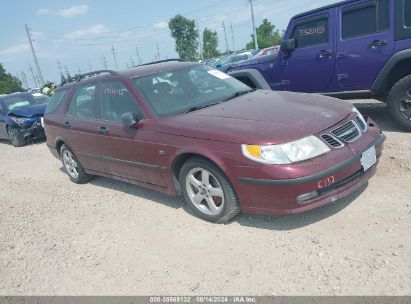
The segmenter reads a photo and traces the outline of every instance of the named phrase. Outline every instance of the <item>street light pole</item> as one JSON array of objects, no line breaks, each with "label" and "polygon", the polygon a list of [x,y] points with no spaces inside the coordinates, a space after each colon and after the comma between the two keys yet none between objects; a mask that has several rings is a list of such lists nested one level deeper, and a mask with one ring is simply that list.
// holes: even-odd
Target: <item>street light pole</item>
[{"label": "street light pole", "polygon": [[253,0],[248,0],[250,4],[251,9],[252,25],[253,27],[254,41],[255,50],[259,49],[258,48],[257,36],[256,31],[255,21],[253,7]]}]

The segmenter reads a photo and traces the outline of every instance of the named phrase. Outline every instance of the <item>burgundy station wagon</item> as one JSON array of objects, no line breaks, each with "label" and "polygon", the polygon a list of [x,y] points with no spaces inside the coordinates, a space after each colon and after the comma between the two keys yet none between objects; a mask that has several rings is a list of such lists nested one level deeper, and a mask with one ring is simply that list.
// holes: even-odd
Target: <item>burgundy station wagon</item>
[{"label": "burgundy station wagon", "polygon": [[71,180],[77,183],[86,182],[91,176],[96,175],[117,179],[173,195],[182,195],[198,217],[214,222],[226,222],[240,212],[283,215],[301,212],[333,202],[350,194],[365,184],[375,172],[385,137],[372,119],[361,115],[350,103],[323,96],[296,93],[253,90],[241,82],[221,72],[201,64],[169,60],[145,65],[123,72],[99,71],[79,76],[76,81],[60,86],[48,105],[44,119],[48,147],[56,157],[61,158]]}]

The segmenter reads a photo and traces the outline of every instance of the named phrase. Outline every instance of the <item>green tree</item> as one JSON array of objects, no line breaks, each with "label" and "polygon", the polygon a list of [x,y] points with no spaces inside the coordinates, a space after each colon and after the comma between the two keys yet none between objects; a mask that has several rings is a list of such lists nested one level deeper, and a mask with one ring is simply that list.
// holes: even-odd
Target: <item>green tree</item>
[{"label": "green tree", "polygon": [[209,58],[216,57],[220,55],[219,51],[217,50],[218,44],[218,38],[217,33],[215,30],[214,32],[209,29],[205,28],[203,32],[203,53],[205,58]]},{"label": "green tree", "polygon": [[[260,49],[266,48],[269,47],[280,44],[282,40],[282,35],[281,35],[279,30],[275,29],[275,25],[273,25],[266,19],[264,19],[260,26],[256,27],[258,45]],[[254,49],[254,36],[252,33],[251,37],[251,41],[246,45],[246,49]]]},{"label": "green tree", "polygon": [[25,91],[23,90],[21,81],[17,78],[13,76],[9,73],[6,73],[6,71],[1,63],[0,64],[0,94],[9,94],[14,92],[18,92]]},{"label": "green tree", "polygon": [[197,50],[198,44],[197,40],[198,36],[198,33],[195,28],[195,21],[186,18],[180,15],[177,15],[171,19],[168,24],[171,32],[171,36],[175,39],[176,45],[176,50],[179,55],[180,59],[194,61],[197,57]]}]

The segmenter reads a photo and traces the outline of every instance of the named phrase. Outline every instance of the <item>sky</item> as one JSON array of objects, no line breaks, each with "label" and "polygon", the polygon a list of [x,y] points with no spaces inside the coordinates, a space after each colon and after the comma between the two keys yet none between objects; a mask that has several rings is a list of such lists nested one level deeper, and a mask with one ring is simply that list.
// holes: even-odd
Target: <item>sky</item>
[{"label": "sky", "polygon": [[[174,41],[168,28],[168,20],[179,14],[196,21],[201,32],[206,28],[217,31],[219,40],[218,50],[226,51],[223,24],[225,24],[229,49],[241,50],[251,39],[252,26],[249,0],[209,0],[205,1],[183,0],[119,0],[115,1],[99,0],[45,0],[41,1],[17,0],[12,1],[0,0],[0,61],[8,72],[22,79],[22,73],[25,74],[29,87],[35,87],[34,82],[37,73],[25,28],[25,24],[29,26],[44,81],[60,82],[60,67],[64,74],[67,69],[71,76],[80,72],[85,73],[93,70],[104,69],[104,59],[108,69],[116,69],[123,70],[138,63],[137,51],[142,63],[155,60],[157,51],[161,59],[177,58]],[[293,15],[334,2],[337,0],[253,0],[256,27],[266,18],[280,30],[285,30],[289,20]],[[111,49],[114,48],[117,64],[117,69]],[[30,69],[30,65],[33,69],[34,77]]]}]

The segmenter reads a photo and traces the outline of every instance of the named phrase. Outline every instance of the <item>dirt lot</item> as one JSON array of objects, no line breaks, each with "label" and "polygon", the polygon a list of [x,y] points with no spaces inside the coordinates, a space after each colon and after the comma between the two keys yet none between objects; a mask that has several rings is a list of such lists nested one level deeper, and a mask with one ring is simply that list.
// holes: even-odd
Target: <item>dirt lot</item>
[{"label": "dirt lot", "polygon": [[60,162],[52,157],[43,142],[21,148],[14,148],[4,141],[0,143],[0,294],[25,295],[61,295],[104,294],[108,295],[195,294],[221,294],[282,295],[286,294],[411,295],[411,133],[403,132],[387,118],[383,105],[362,103],[359,107],[365,113],[375,118],[388,137],[378,172],[365,189],[348,199],[304,214],[286,217],[275,217],[240,215],[232,223],[225,225],[210,224],[192,216],[181,200],[172,198],[134,186],[104,178],[96,178],[86,185],[72,184],[62,169]]}]

